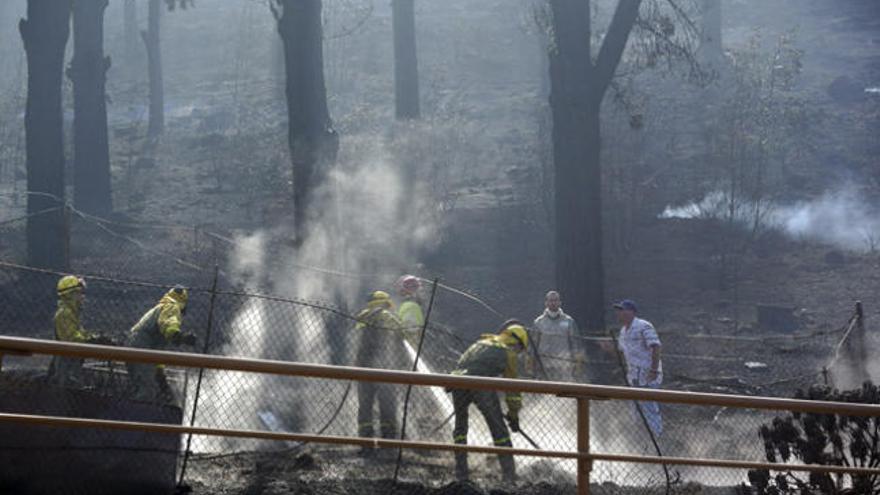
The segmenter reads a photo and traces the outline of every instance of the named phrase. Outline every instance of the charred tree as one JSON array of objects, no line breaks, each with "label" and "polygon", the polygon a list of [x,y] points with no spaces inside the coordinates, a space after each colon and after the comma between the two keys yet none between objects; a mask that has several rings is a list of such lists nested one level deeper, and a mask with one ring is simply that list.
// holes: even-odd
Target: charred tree
[{"label": "charred tree", "polygon": [[62,106],[62,85],[65,49],[69,35],[71,0],[29,0],[27,6],[27,18],[19,21],[19,30],[25,47],[28,67],[27,98],[25,118],[27,181],[28,192],[27,209],[29,215],[26,234],[29,263],[35,266],[57,269],[67,269],[67,241],[63,208],[64,186],[64,160]]},{"label": "charred tree", "polygon": [[286,85],[285,89],[289,121],[288,130],[288,142],[293,174],[294,221],[296,233],[296,243],[301,245],[306,233],[306,213],[314,191],[323,180],[326,168],[335,160],[338,143],[338,138],[333,128],[328,109],[324,77],[322,11],[322,0],[274,0],[271,5],[277,22],[277,27],[284,46]]},{"label": "charred tree", "polygon": [[112,207],[110,166],[105,86],[107,72],[111,63],[110,58],[104,56],[103,35],[103,22],[108,0],[74,0],[73,9],[74,55],[67,73],[73,83],[74,107],[74,171],[73,175],[75,207],[89,213],[102,216],[111,212]]},{"label": "charred tree", "polygon": [[146,47],[149,85],[149,102],[148,137],[155,139],[164,131],[164,94],[160,40],[160,19],[161,13],[160,0],[149,0],[148,7],[148,25],[146,31],[141,31],[141,36]]},{"label": "charred tree", "polygon": [[414,0],[392,0],[392,7],[394,44],[395,108],[397,119],[417,119],[420,115],[418,71],[416,44]]},{"label": "charred tree", "polygon": [[591,31],[590,2],[583,0],[549,0],[554,40],[549,66],[551,87],[550,103],[553,125],[552,137],[554,166],[556,284],[568,300],[567,309],[577,320],[584,331],[603,332],[605,327],[604,271],[603,266],[601,176],[600,151],[600,110],[602,101],[618,65],[639,11],[641,0],[619,0],[608,30],[594,62],[591,56]]}]

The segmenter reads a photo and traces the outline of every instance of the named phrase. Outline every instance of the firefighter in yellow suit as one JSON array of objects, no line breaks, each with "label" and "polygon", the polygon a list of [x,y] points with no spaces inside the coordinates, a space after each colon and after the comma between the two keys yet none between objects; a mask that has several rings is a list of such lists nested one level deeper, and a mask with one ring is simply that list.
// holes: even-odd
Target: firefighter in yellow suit
[{"label": "firefighter in yellow suit", "polygon": [[[85,297],[86,282],[81,278],[73,275],[68,275],[61,278],[57,284],[58,306],[54,317],[55,335],[56,340],[64,342],[83,343],[105,343],[106,339],[85,330],[81,323],[81,315]],[[82,385],[82,372],[83,358],[55,356],[50,369],[50,378],[53,383],[63,386],[73,386]]]},{"label": "firefighter in yellow suit", "polygon": [[402,301],[398,309],[397,315],[403,327],[405,337],[416,347],[419,335],[424,325],[424,317],[419,292],[421,284],[418,278],[412,275],[404,275],[397,282],[398,291]]},{"label": "firefighter in yellow suit", "polygon": [[[528,348],[528,335],[524,326],[515,320],[508,320],[498,334],[484,334],[462,354],[455,369],[451,374],[462,375],[514,378],[518,378],[518,356]],[[514,432],[519,431],[519,414],[522,404],[522,395],[517,392],[506,392],[507,415],[503,414],[497,392],[460,389],[453,389],[452,394],[455,418],[453,433],[454,442],[458,444],[467,444],[469,413],[469,406],[473,403],[483,415],[493,438],[494,445],[500,447],[512,447],[512,442],[505,418]],[[510,483],[514,482],[516,477],[513,455],[498,455],[504,481]],[[460,480],[468,479],[469,474],[467,453],[455,452],[455,475]]]},{"label": "firefighter in yellow suit", "polygon": [[[181,331],[182,319],[188,300],[188,292],[185,288],[177,286],[167,292],[161,299],[158,304],[145,313],[131,329],[129,337],[129,346],[134,347],[157,350],[165,349],[168,345],[195,345],[195,335]],[[167,400],[173,398],[165,376],[163,366],[140,363],[126,363],[130,379],[135,390],[134,399],[139,400],[155,401],[165,395]]]}]

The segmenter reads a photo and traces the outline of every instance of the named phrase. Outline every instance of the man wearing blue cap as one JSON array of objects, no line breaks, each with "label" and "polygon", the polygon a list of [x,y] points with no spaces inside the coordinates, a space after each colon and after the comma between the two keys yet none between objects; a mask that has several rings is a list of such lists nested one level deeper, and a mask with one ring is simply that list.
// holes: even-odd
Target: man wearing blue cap
[{"label": "man wearing blue cap", "polygon": [[[627,380],[630,386],[658,389],[662,382],[661,343],[655,328],[651,323],[635,316],[638,311],[636,303],[628,298],[614,304],[618,321],[622,325],[618,338],[618,347],[624,356],[627,367]],[[638,404],[655,436],[659,436],[662,432],[662,419],[659,406],[656,402],[639,400]]]}]

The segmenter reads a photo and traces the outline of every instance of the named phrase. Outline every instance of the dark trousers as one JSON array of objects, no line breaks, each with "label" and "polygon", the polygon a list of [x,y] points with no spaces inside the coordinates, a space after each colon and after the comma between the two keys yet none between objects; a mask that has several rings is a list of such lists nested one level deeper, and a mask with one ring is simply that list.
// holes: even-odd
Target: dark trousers
[{"label": "dark trousers", "polygon": [[362,437],[374,437],[374,405],[378,401],[379,409],[379,425],[382,438],[396,438],[398,434],[397,417],[397,400],[395,391],[392,385],[367,382],[358,382],[358,434]]},{"label": "dark trousers", "polygon": [[82,369],[84,360],[81,358],[65,357],[61,356],[55,356],[53,358],[49,373],[50,381],[55,384],[61,386],[83,386],[83,374]]},{"label": "dark trousers", "polygon": [[[469,407],[472,402],[482,414],[490,431],[495,446],[511,447],[512,443],[509,430],[506,425],[497,392],[465,390],[456,389],[452,391],[455,420],[453,432],[454,442],[460,444],[467,444],[469,413]],[[503,478],[508,481],[513,481],[515,477],[515,465],[512,455],[498,455]],[[469,475],[467,452],[456,452],[455,456],[456,466],[456,478],[461,479],[467,479]]]},{"label": "dark trousers", "polygon": [[168,382],[163,369],[157,365],[138,363],[126,363],[130,384],[133,390],[133,399],[142,401],[153,402],[163,402],[172,403],[176,402],[176,398]]}]

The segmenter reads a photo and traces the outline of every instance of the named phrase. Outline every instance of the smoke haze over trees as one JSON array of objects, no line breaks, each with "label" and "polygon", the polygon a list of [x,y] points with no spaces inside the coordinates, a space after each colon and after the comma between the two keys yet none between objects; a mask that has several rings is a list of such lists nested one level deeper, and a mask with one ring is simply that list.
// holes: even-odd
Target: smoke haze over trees
[{"label": "smoke haze over trees", "polygon": [[[856,300],[864,302],[868,361],[880,348],[872,330],[880,316],[880,86],[880,1],[869,0],[0,0],[0,262],[157,283],[209,284],[216,264],[220,279],[247,291],[320,302],[347,316],[357,312],[374,289],[396,294],[394,283],[404,273],[437,278],[453,290],[439,292],[434,316],[448,331],[432,343],[457,352],[511,316],[529,324],[544,311],[544,294],[555,289],[585,338],[585,377],[592,382],[623,384],[624,375],[596,340],[618,330],[612,302],[631,297],[664,340],[664,388],[792,397],[794,390],[821,379],[829,349]],[[309,339],[325,344],[332,363],[344,363],[352,328],[343,324],[310,329],[274,322],[271,305],[243,303],[224,316],[230,329],[252,325],[260,350],[270,349],[269,331],[285,335],[284,359],[310,359]],[[732,438],[760,440],[724,410],[705,423]],[[271,385],[246,391],[254,409],[271,402]],[[284,419],[299,427],[313,426],[317,414],[293,411]],[[880,368],[870,366],[839,381],[879,378]],[[50,309],[55,290],[40,285],[33,298]],[[700,446],[672,435],[668,446],[691,454]],[[20,295],[19,277],[0,278],[0,288]],[[449,373],[456,361],[445,356],[431,370]],[[104,290],[99,297],[128,302],[128,293]],[[810,344],[764,345],[796,337]],[[238,334],[223,351],[241,352]],[[683,411],[682,430],[697,416]]]}]

